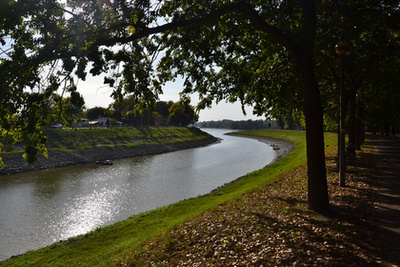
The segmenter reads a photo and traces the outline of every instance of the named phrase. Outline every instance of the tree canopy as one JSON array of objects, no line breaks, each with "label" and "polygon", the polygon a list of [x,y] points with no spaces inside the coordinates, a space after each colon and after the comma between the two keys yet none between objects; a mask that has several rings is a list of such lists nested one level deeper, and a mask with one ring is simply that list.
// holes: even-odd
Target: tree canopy
[{"label": "tree canopy", "polygon": [[239,101],[243,104],[253,105],[257,114],[290,115],[300,112],[304,114],[307,142],[309,207],[314,210],[325,211],[329,210],[323,140],[324,115],[336,94],[333,84],[337,79],[334,46],[339,40],[347,40],[352,46],[350,83],[355,87],[368,81],[372,89],[378,82],[378,77],[369,70],[378,65],[385,74],[387,63],[399,61],[390,59],[389,51],[398,51],[399,35],[398,29],[399,13],[398,1],[388,0],[329,1],[293,0],[260,1],[200,0],[195,1],[181,0],[133,0],[88,1],[26,0],[2,0],[0,6],[0,41],[2,45],[0,71],[0,119],[2,134],[20,135],[26,144],[26,155],[28,162],[33,162],[39,151],[46,153],[45,146],[46,139],[41,130],[46,125],[51,103],[57,100],[57,94],[70,94],[70,105],[82,105],[76,84],[78,79],[85,80],[88,74],[95,75],[105,74],[104,83],[114,88],[113,97],[121,100],[127,94],[132,95],[139,108],[153,104],[162,92],[162,84],[179,76],[184,77],[183,100],[195,92],[200,96],[199,108],[209,107],[213,100]]},{"label": "tree canopy", "polygon": [[198,121],[198,115],[194,113],[194,108],[190,105],[187,103],[183,103],[175,102],[177,103],[173,103],[169,109],[169,116],[170,124],[176,126],[188,126],[189,124],[193,124]]}]

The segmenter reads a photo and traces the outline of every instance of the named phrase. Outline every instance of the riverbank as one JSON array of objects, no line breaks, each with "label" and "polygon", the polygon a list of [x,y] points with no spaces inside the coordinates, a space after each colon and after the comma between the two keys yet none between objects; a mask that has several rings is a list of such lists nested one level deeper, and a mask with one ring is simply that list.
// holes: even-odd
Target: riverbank
[{"label": "riverbank", "polygon": [[140,145],[133,147],[128,147],[120,146],[109,148],[111,147],[102,147],[79,150],[61,151],[55,150],[49,151],[49,157],[47,158],[39,154],[39,160],[32,165],[28,165],[24,160],[21,153],[16,154],[2,155],[6,167],[4,169],[0,169],[0,175],[6,175],[25,172],[40,171],[64,167],[76,165],[89,164],[93,164],[97,161],[101,162],[134,157],[159,154],[171,152],[179,150],[205,146],[217,142],[219,139],[213,137],[209,137],[199,140],[186,141],[163,144],[158,144]]},{"label": "riverbank", "polygon": [[130,266],[300,266],[390,266],[382,262],[382,254],[385,254],[384,246],[377,242],[376,227],[374,223],[376,193],[375,189],[376,181],[374,175],[375,170],[370,148],[364,147],[362,152],[358,153],[358,166],[348,166],[347,187],[339,187],[335,161],[336,149],[328,148],[327,155],[328,180],[331,209],[331,213],[324,216],[307,210],[307,166],[303,164],[279,175],[270,183],[266,183],[236,199],[224,203],[158,236],[143,243],[123,256],[113,260],[113,266],[125,265]]},{"label": "riverbank", "polygon": [[245,138],[250,138],[255,139],[268,145],[272,147],[276,151],[278,155],[273,161],[268,164],[265,168],[274,163],[280,159],[288,155],[295,150],[295,145],[292,143],[286,140],[282,139],[273,138],[262,136],[256,136],[247,134],[244,132],[232,132],[227,134]]},{"label": "riverbank", "polygon": [[[288,155],[295,150],[295,146],[294,143],[292,143],[286,140],[274,138],[251,135],[250,135],[248,131],[246,135],[245,132],[231,132],[226,134],[230,135],[245,138],[250,138],[266,144],[272,147],[277,152],[277,156],[275,157],[273,161],[272,161],[263,168],[267,168],[284,157]],[[223,185],[211,191],[211,193],[217,192],[222,188],[230,184],[234,183],[243,178],[247,176],[245,175],[246,176],[239,177],[235,179],[230,182]]]},{"label": "riverbank", "polygon": [[[127,143],[125,146],[122,142],[133,138],[130,136],[122,137],[118,144],[110,145],[106,145],[90,148],[56,150],[50,148],[49,155],[47,158],[42,155],[38,156],[39,160],[32,165],[28,165],[24,160],[22,156],[23,153],[2,154],[3,161],[6,165],[4,169],[0,169],[0,175],[6,175],[25,172],[40,171],[76,165],[89,164],[93,164],[97,161],[101,162],[133,157],[151,155],[171,152],[179,150],[205,146],[209,145],[218,141],[218,139],[199,130],[195,130],[191,129],[190,131],[183,130],[183,135],[168,138],[166,143],[166,133],[154,138],[151,132],[146,136],[140,138],[140,144],[133,144]],[[66,135],[62,135],[58,140],[51,140],[52,143],[57,142]]]},{"label": "riverbank", "polygon": [[[7,262],[3,262],[4,266],[99,266],[130,265],[135,266],[135,259],[130,257],[142,252],[143,245],[160,235],[160,239],[171,230],[179,228],[185,223],[195,219],[205,212],[211,212],[228,202],[241,199],[261,186],[274,186],[277,177],[296,167],[305,163],[305,137],[304,132],[284,131],[261,131],[254,134],[264,137],[289,140],[297,149],[293,152],[266,168],[250,173],[233,183],[227,185],[216,192],[189,199],[170,205],[136,215],[110,226],[100,228],[90,233],[72,238],[62,242],[58,242],[45,248],[29,252],[25,255],[14,258]],[[328,150],[336,140],[336,135],[328,134],[325,139]],[[163,254],[162,250],[154,250],[154,252]]]}]

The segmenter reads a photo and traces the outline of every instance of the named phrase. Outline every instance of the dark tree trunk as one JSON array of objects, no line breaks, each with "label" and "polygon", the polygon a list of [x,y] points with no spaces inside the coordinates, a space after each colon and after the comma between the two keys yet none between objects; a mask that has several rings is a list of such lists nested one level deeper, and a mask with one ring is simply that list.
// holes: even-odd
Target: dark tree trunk
[{"label": "dark tree trunk", "polygon": [[321,106],[320,93],[316,83],[313,67],[312,56],[307,57],[303,56],[297,58],[296,62],[299,66],[299,72],[303,90],[304,98],[304,107],[306,123],[307,160],[308,170],[308,205],[309,209],[319,212],[326,212],[330,210],[327,184],[325,158],[324,145],[323,120],[323,112]]},{"label": "dark tree trunk", "polygon": [[354,146],[355,145],[356,135],[356,92],[352,90],[350,93],[349,102],[350,106],[349,107],[349,144],[353,145]]},{"label": "dark tree trunk", "polygon": [[357,112],[355,120],[355,128],[356,132],[355,137],[355,149],[357,150],[361,150],[361,144],[363,144],[364,143],[365,135],[363,119],[363,111],[362,107],[358,107],[357,110]]},{"label": "dark tree trunk", "polygon": [[339,165],[340,155],[340,145],[341,141],[340,130],[340,115],[338,111],[337,124],[337,150],[336,157],[337,155],[336,162],[336,168],[339,173],[339,167],[340,163]]},{"label": "dark tree trunk", "polygon": [[[341,122],[340,123],[341,118],[339,113],[338,118],[338,141],[337,160],[337,170],[340,171],[340,147],[342,144],[343,143],[344,148],[345,146],[345,135],[343,136],[341,136],[340,131],[340,126]],[[338,104],[341,105],[342,113],[343,117],[346,118],[347,114],[347,108],[349,100],[348,96],[347,94],[343,94],[343,97],[341,101],[339,102],[343,101],[343,103]],[[345,161],[344,163],[342,162],[343,165],[345,165]]]},{"label": "dark tree trunk", "polygon": [[316,31],[317,19],[314,1],[308,0],[303,0],[299,2],[303,12],[303,23],[302,40],[298,43],[294,42],[280,31],[264,24],[264,22],[257,19],[258,15],[251,18],[255,25],[269,34],[285,47],[294,59],[296,63],[303,91],[304,109],[306,124],[307,160],[308,172],[308,207],[312,210],[323,213],[330,211],[327,184],[324,145],[323,120],[323,114],[321,104],[320,93],[316,81],[313,66],[314,43]]}]

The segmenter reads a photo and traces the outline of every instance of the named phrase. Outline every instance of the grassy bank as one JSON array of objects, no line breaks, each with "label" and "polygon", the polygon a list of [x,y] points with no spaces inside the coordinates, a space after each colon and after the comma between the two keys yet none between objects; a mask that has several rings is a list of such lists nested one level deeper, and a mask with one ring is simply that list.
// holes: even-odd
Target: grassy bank
[{"label": "grassy bank", "polygon": [[[296,150],[286,157],[275,163],[268,168],[253,172],[241,179],[211,194],[187,200],[131,217],[126,220],[110,226],[98,229],[88,234],[70,239],[64,242],[60,242],[39,250],[30,252],[24,256],[16,258],[4,264],[6,266],[96,266],[122,265],[126,264],[141,266],[157,264],[164,265],[175,265],[179,262],[184,261],[190,266],[194,259],[200,262],[203,258],[213,264],[223,264],[229,253],[234,253],[244,252],[242,246],[232,236],[236,236],[241,232],[236,228],[244,223],[243,218],[259,218],[259,220],[246,224],[249,229],[262,229],[272,233],[273,225],[280,225],[279,214],[287,216],[293,213],[286,207],[284,203],[292,204],[296,207],[303,208],[299,217],[310,214],[304,209],[305,199],[296,201],[296,192],[304,198],[305,191],[304,182],[305,173],[304,164],[306,160],[305,153],[305,134],[301,131],[252,131],[243,133],[253,135],[284,139],[288,140],[295,145]],[[285,188],[281,181],[283,176],[290,176],[295,180],[282,191],[271,199],[277,203],[267,204],[267,198],[256,201],[254,196],[267,192],[278,192],[278,188]],[[225,228],[220,231],[216,228],[228,226],[232,230],[229,234],[230,238],[221,243],[220,250],[215,250],[212,244],[220,244],[218,240],[212,241],[210,233],[218,234],[227,238],[223,233]],[[332,153],[336,139],[336,134],[326,134],[327,153]],[[244,208],[251,199],[255,199],[250,206],[253,211],[238,212]],[[202,244],[195,239],[210,237],[208,246]],[[204,254],[196,256],[194,251],[201,249],[205,249]],[[276,220],[269,212],[267,208],[271,208],[271,212],[278,214]],[[266,241],[259,235],[259,242]],[[258,208],[268,213],[257,212]],[[307,225],[313,226],[311,220]],[[203,228],[210,230],[207,234]],[[297,177],[304,180],[298,180],[292,177]],[[223,249],[228,249],[226,255]],[[214,230],[209,229],[213,224]],[[303,234],[297,233],[298,238]],[[216,251],[221,254],[214,255]],[[288,231],[285,235],[291,235]]]},{"label": "grassy bank", "polygon": [[306,164],[300,165],[275,177],[273,183],[265,183],[241,196],[217,206],[159,236],[142,243],[140,247],[131,250],[123,257],[115,259],[113,263],[116,266],[313,266],[382,266],[380,258],[382,244],[377,243],[376,228],[373,223],[375,194],[373,188],[375,180],[371,175],[374,171],[369,152],[365,149],[359,154],[357,166],[349,166],[347,176],[347,188],[339,187],[334,157],[335,151],[329,151],[327,159],[331,214],[324,216],[307,210],[307,192]]},{"label": "grassy bank", "polygon": [[[121,127],[123,128],[97,128],[59,129],[48,129],[44,132],[48,137],[47,147],[49,151],[48,158],[40,154],[38,156],[39,160],[32,165],[28,165],[23,159],[24,145],[19,143],[13,144],[8,140],[5,144],[5,152],[1,151],[0,156],[6,166],[0,170],[0,175],[6,175],[25,172],[39,171],[83,164],[92,164],[97,161],[115,160],[140,156],[157,154],[170,152],[182,149],[204,146],[217,141],[217,139],[197,128],[173,127],[169,128],[165,127],[159,128],[155,127],[145,128]],[[5,140],[0,140],[0,144]]]},{"label": "grassy bank", "polygon": [[146,128],[122,127],[114,128],[81,128],[73,130],[67,129],[48,129],[44,132],[49,139],[48,147],[54,149],[84,149],[105,146],[109,147],[122,146],[131,147],[146,144],[151,144],[179,142],[202,139],[208,135],[197,128],[175,127],[152,127]]},{"label": "grassy bank", "polygon": [[[192,140],[199,140],[209,136],[197,128],[175,127],[150,127],[146,128],[124,127],[113,127],[111,128],[88,128],[66,129],[48,129],[44,130],[44,134],[48,137],[47,147],[51,150],[75,150],[100,147],[115,147],[120,146],[131,147],[146,144],[153,144],[178,142],[182,142]],[[11,144],[11,138],[1,140],[6,148],[5,152],[14,153],[23,151],[23,145],[18,143],[15,145]]]}]

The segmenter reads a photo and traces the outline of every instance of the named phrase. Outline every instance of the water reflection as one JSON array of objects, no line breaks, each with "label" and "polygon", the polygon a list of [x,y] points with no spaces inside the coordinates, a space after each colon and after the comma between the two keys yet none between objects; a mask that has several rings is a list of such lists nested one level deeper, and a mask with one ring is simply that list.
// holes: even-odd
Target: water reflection
[{"label": "water reflection", "polygon": [[33,249],[45,246],[59,240],[86,233],[100,226],[116,222],[135,214],[206,193],[249,172],[263,167],[275,158],[276,152],[271,148],[255,140],[228,136],[224,136],[222,130],[210,130],[213,135],[224,139],[221,143],[202,148],[179,151],[171,153],[116,161],[112,166],[89,165],[72,167],[42,172],[4,176],[0,176],[0,244],[0,260]]},{"label": "water reflection", "polygon": [[62,209],[60,216],[64,219],[61,221],[54,222],[51,226],[54,232],[60,231],[59,234],[59,238],[64,239],[74,236],[86,233],[104,224],[104,222],[109,221],[119,212],[116,198],[120,193],[118,187],[110,188],[104,187],[98,190],[95,190],[90,194],[78,197],[69,203],[66,203]]}]

